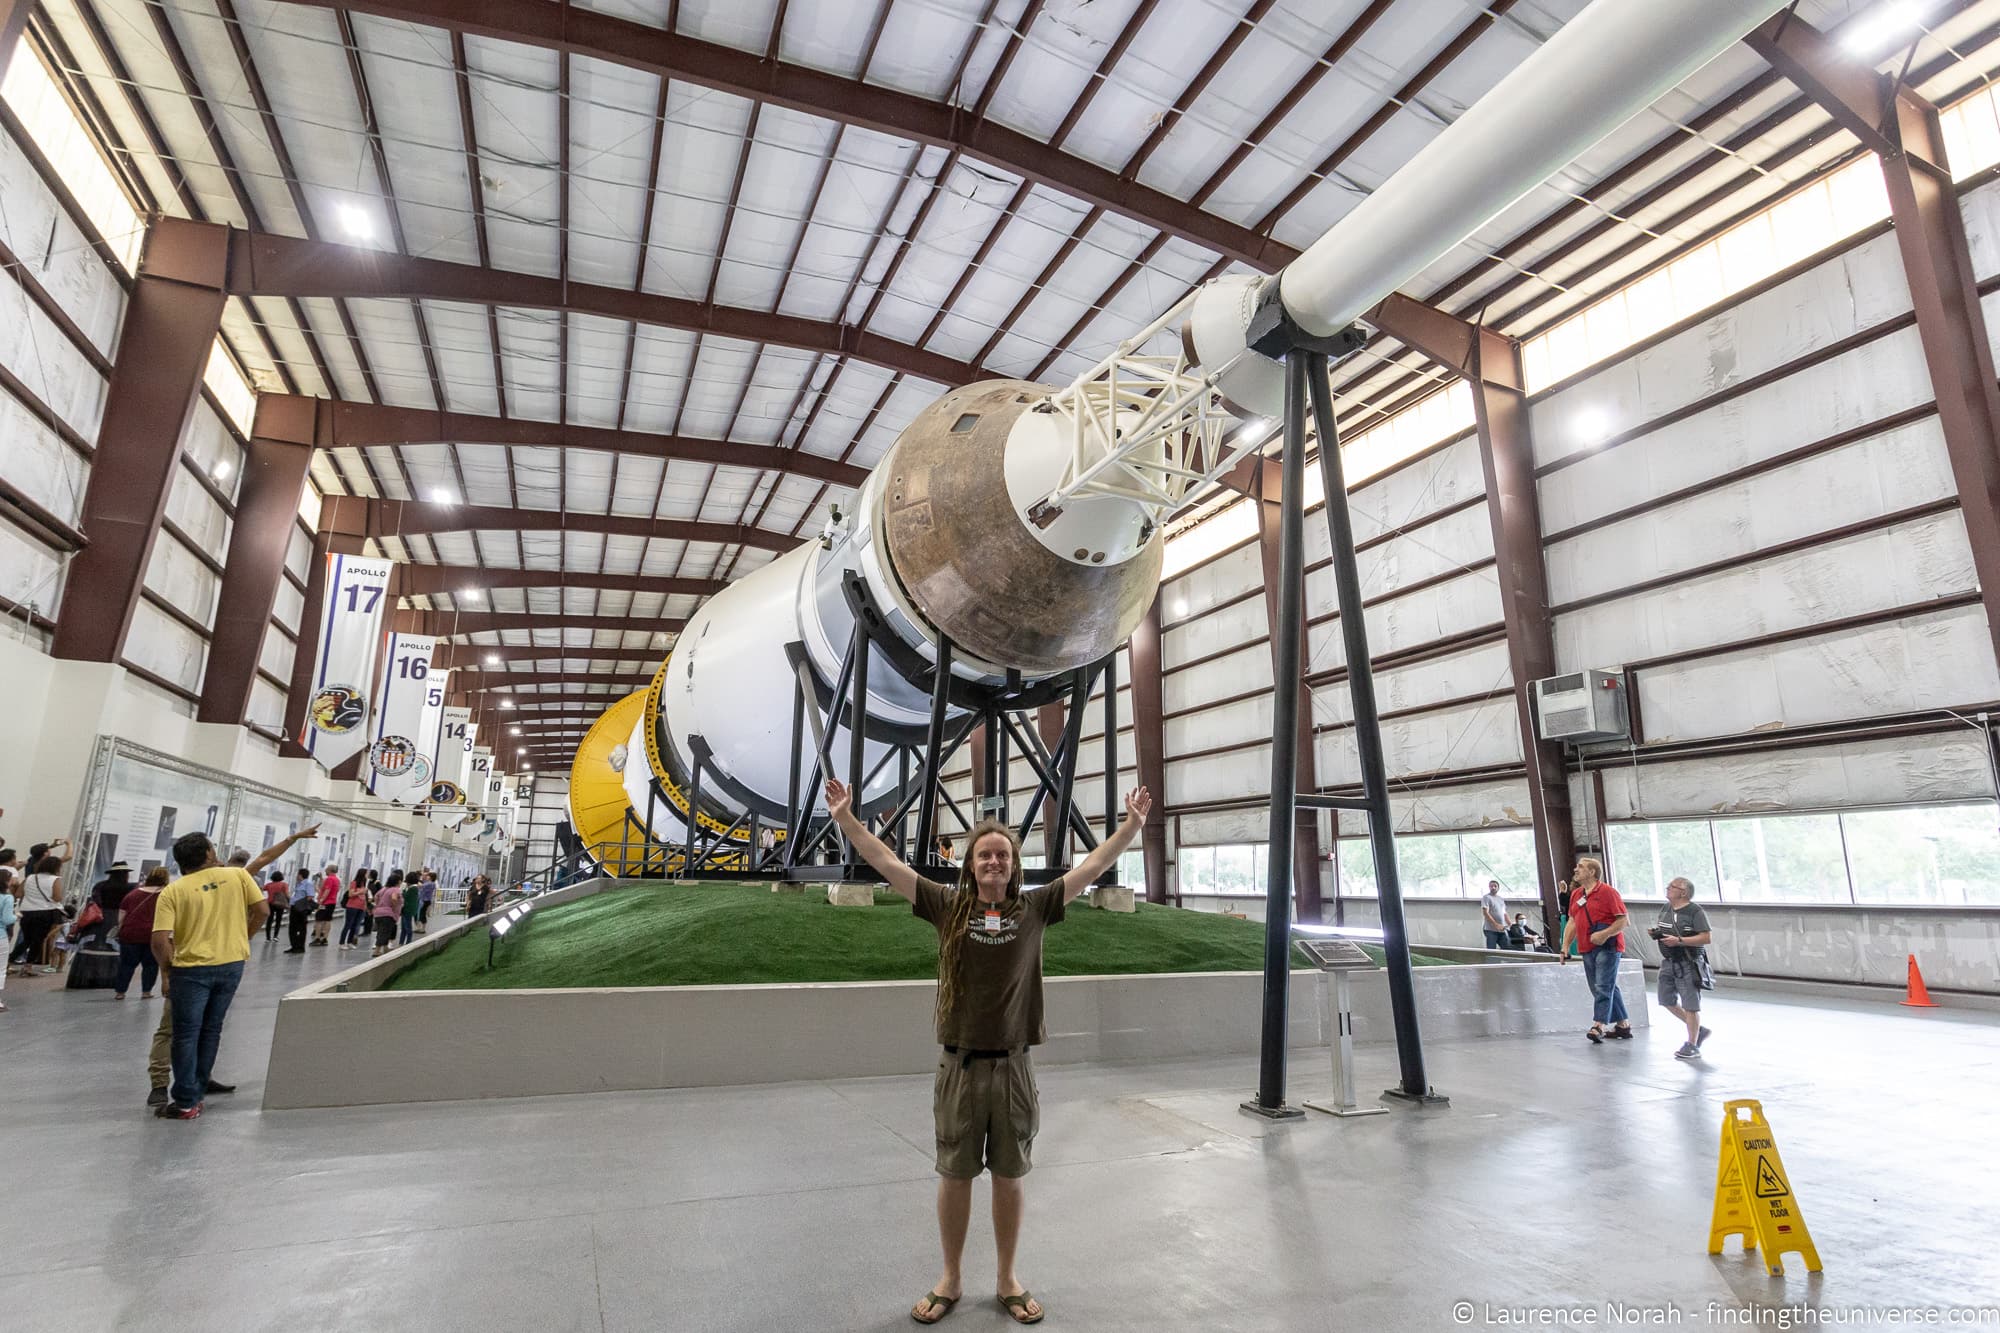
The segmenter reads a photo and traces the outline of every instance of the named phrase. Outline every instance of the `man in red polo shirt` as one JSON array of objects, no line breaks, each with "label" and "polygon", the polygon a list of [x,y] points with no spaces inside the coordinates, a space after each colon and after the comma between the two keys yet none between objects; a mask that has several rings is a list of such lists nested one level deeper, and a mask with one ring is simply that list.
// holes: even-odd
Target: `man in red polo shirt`
[{"label": "man in red polo shirt", "polygon": [[1593,999],[1593,1024],[1585,1035],[1595,1045],[1608,1037],[1630,1039],[1633,1033],[1618,985],[1618,972],[1624,949],[1623,931],[1629,923],[1625,902],[1616,889],[1600,880],[1601,864],[1592,857],[1580,857],[1574,869],[1569,912],[1564,928],[1561,956],[1566,965],[1572,942],[1578,947]]}]

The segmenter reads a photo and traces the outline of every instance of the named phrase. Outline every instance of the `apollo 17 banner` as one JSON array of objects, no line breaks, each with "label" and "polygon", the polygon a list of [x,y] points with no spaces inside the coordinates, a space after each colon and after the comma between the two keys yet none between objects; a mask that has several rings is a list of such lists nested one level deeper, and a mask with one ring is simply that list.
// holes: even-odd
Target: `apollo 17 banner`
[{"label": "apollo 17 banner", "polygon": [[421,780],[427,791],[430,777],[429,763],[419,743],[436,640],[432,637],[391,631],[384,635],[377,668],[373,716],[365,775],[370,790],[377,796],[394,799]]},{"label": "apollo 17 banner", "polygon": [[418,759],[415,772],[401,792],[393,794],[391,798],[400,804],[420,804],[430,799],[439,771],[437,760],[444,708],[444,701],[448,694],[450,671],[433,667],[425,681],[424,701],[416,736]]},{"label": "apollo 17 banner", "polygon": [[465,773],[474,726],[470,723],[471,709],[464,707],[443,707],[440,712],[440,721],[433,765],[433,779],[429,797],[431,819],[434,824],[447,829],[455,827],[463,818],[466,800]]},{"label": "apollo 17 banner", "polygon": [[371,692],[375,684],[375,663],[382,623],[389,601],[389,587],[394,561],[331,553],[327,555],[317,654],[299,743],[322,768],[330,771],[368,747]]}]

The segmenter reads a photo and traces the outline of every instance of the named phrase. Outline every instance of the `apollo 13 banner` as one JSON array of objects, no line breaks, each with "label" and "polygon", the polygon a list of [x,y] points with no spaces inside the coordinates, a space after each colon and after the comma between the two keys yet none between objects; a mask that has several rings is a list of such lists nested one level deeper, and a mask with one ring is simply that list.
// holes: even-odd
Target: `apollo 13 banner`
[{"label": "apollo 13 banner", "polygon": [[299,745],[323,768],[330,771],[367,748],[377,652],[388,603],[393,561],[330,553],[325,556],[326,568],[317,653]]},{"label": "apollo 13 banner", "polygon": [[391,632],[384,634],[376,674],[370,741],[363,773],[371,793],[393,800],[420,783],[427,793],[430,783],[430,762],[421,745],[421,733],[430,685],[430,667],[436,644],[434,637]]},{"label": "apollo 13 banner", "polygon": [[465,817],[467,798],[466,781],[471,749],[476,728],[471,722],[471,709],[464,707],[441,708],[437,742],[433,760],[434,775],[428,799],[432,823],[445,829],[455,828]]}]

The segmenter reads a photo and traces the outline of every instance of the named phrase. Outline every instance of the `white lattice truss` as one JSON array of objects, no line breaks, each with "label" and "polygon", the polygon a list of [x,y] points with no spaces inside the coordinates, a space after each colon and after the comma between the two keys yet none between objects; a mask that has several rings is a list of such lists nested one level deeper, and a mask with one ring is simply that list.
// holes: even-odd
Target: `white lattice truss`
[{"label": "white lattice truss", "polygon": [[1058,511],[1072,499],[1090,496],[1114,497],[1142,505],[1155,526],[1163,523],[1190,498],[1260,444],[1268,431],[1236,431],[1241,421],[1226,408],[1215,384],[1228,365],[1200,371],[1191,366],[1183,349],[1172,355],[1143,354],[1138,350],[1186,316],[1194,301],[1193,292],[1051,398],[1052,407],[1068,424],[1070,449],[1062,480],[1035,512]]}]

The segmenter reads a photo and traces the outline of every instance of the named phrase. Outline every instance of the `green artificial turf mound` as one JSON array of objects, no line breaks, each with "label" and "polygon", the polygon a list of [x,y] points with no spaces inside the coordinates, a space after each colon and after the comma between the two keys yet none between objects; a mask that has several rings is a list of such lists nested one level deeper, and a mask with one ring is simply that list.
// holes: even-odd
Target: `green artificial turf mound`
[{"label": "green artificial turf mound", "polygon": [[[878,890],[874,909],[831,907],[817,885],[798,893],[773,893],[763,884],[694,884],[616,890],[534,913],[526,927],[495,950],[496,967],[487,970],[488,933],[478,928],[402,972],[387,987],[393,990],[517,989],[931,979],[936,973],[936,932],[895,895]],[[1257,970],[1262,967],[1264,926],[1252,921],[1143,903],[1133,915],[1102,912],[1074,903],[1067,917],[1044,936],[1046,975]],[[1437,965],[1441,960],[1417,956],[1419,965]]]}]

